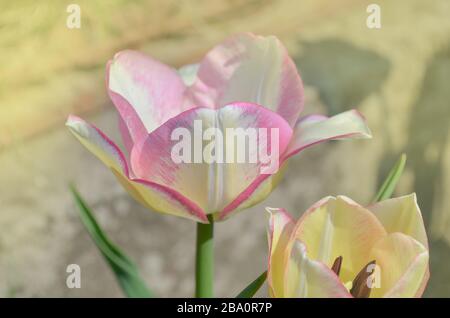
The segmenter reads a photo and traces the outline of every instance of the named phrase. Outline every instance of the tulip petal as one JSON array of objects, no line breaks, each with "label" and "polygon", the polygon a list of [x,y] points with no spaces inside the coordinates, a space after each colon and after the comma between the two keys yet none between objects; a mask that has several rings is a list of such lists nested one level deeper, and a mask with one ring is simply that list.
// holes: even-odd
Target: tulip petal
[{"label": "tulip petal", "polygon": [[280,168],[278,172],[273,175],[267,174],[259,175],[246,189],[236,196],[234,200],[230,203],[219,213],[215,215],[215,219],[220,220],[224,220],[239,212],[251,207],[257,204],[262,201],[269,196],[273,189],[276,188],[279,183],[282,179],[285,173],[287,165],[286,163],[282,163]]},{"label": "tulip petal", "polygon": [[400,232],[409,235],[418,241],[426,247],[428,247],[428,242],[424,224],[421,212],[417,202],[417,198],[415,193],[412,194],[379,202],[366,208],[372,211],[382,224],[388,233]]},{"label": "tulip petal", "polygon": [[[128,128],[126,124],[121,116],[119,116],[118,121],[118,125],[119,129],[122,139],[123,144],[126,150],[126,154],[129,156],[133,147],[134,143],[133,139]],[[142,130],[145,135],[145,131],[143,127],[142,126],[143,130]]]},{"label": "tulip petal", "polygon": [[197,75],[197,80],[190,91],[191,97],[197,106],[216,108],[238,101],[255,103],[268,108],[282,116],[293,127],[303,107],[303,86],[295,65],[289,56],[284,46],[273,36],[265,37],[257,36],[248,33],[244,33],[229,38],[212,49],[201,62]]},{"label": "tulip petal", "polygon": [[[238,144],[232,145],[228,142],[233,138],[231,133],[246,134],[245,129],[250,128],[258,129],[262,128],[270,130],[274,129],[278,131],[279,152],[282,153],[286,148],[292,133],[292,129],[280,116],[263,107],[254,104],[244,103],[234,103],[217,110],[206,108],[198,108],[189,110],[169,120],[134,147],[131,156],[131,164],[136,175],[143,179],[162,184],[174,189],[195,202],[208,213],[214,213],[219,212],[249,186],[260,175],[264,165],[259,159],[255,162],[236,163],[237,157],[236,149]],[[210,150],[214,148],[216,144],[218,149],[222,149],[222,156],[216,151],[216,158],[212,158]],[[182,143],[187,143],[188,155],[184,157],[186,151],[180,151]],[[234,153],[232,163],[225,163],[230,153]],[[229,132],[228,128],[237,128],[242,130]],[[213,133],[208,140],[203,140],[208,133]],[[223,140],[222,147],[217,140]],[[173,155],[178,156],[175,161]]]},{"label": "tulip petal", "polygon": [[269,259],[267,277],[269,288],[270,297],[283,297],[284,291],[284,274],[286,262],[286,251],[292,231],[295,225],[294,221],[290,215],[284,209],[266,208],[270,215],[268,231],[269,251]]},{"label": "tulip petal", "polygon": [[357,138],[371,138],[371,133],[363,116],[357,110],[350,110],[328,118],[320,115],[312,115],[301,118],[297,123],[294,129],[294,134],[288,149],[283,157],[286,159],[308,147],[318,143],[330,140]]},{"label": "tulip petal", "polygon": [[89,124],[82,119],[73,115],[70,115],[67,120],[66,125],[74,136],[91,152],[95,155],[109,168],[113,168],[117,170],[122,171],[125,175],[129,175],[128,165],[122,152],[106,135],[94,126]]},{"label": "tulip petal", "polygon": [[428,279],[428,262],[429,256],[426,247],[418,241],[409,236],[402,233],[391,233],[375,244],[371,252],[371,258],[375,259],[379,269],[379,277],[374,277],[380,281],[377,289],[377,281],[375,280],[371,293],[371,297],[413,297],[420,296]]},{"label": "tulip petal", "polygon": [[192,202],[175,191],[162,185],[138,179],[132,178],[127,162],[123,154],[117,146],[98,129],[79,118],[74,116],[70,116],[66,124],[70,130],[75,136],[84,146],[101,160],[114,174],[129,193],[138,201],[145,206],[162,213],[172,214],[201,222],[208,222],[206,216],[200,208]]},{"label": "tulip petal", "polygon": [[191,107],[184,97],[186,88],[182,80],[177,71],[139,52],[127,50],[117,53],[112,61],[109,62],[107,68],[107,82],[109,94],[129,132],[129,134],[134,142],[136,142],[170,118]]},{"label": "tulip petal", "polygon": [[[329,140],[337,139],[356,138],[371,138],[370,131],[366,124],[364,119],[360,113],[354,110],[345,112],[330,118],[320,115],[309,115],[299,120],[294,130],[294,134],[286,152],[282,156],[280,165],[284,166],[287,159],[291,156],[312,145]],[[221,219],[227,218],[234,213],[249,207],[261,201],[268,196],[282,177],[282,173],[279,172],[273,176],[269,175],[261,175],[243,192],[231,203],[224,209],[219,217]]]},{"label": "tulip petal", "polygon": [[190,86],[195,83],[197,79],[197,75],[200,64],[188,64],[178,69],[178,73],[186,86]]},{"label": "tulip petal", "polygon": [[[192,200],[205,211],[208,207],[208,202],[209,188],[208,177],[209,169],[208,164],[202,161],[195,161],[194,153],[198,152],[194,147],[203,145],[202,138],[202,132],[213,125],[214,115],[209,112],[213,111],[205,108],[197,108],[186,111],[171,119],[148,135],[135,145],[130,157],[130,162],[133,170],[137,177],[167,186],[174,189]],[[184,141],[187,145],[180,151],[176,151],[177,147]],[[187,159],[182,157],[176,159],[172,156],[183,154],[188,155]],[[176,161],[186,159],[186,162]]]},{"label": "tulip petal", "polygon": [[350,298],[352,297],[346,288],[342,283],[334,272],[322,262],[311,259],[307,252],[305,244],[299,240],[295,240],[293,244],[289,255],[285,278],[285,292],[284,297],[313,298]]},{"label": "tulip petal", "polygon": [[306,212],[301,218],[295,231],[295,237],[303,242],[308,248],[308,254],[310,258],[325,263],[330,269],[336,257],[343,256],[343,261],[340,273],[340,277],[343,282],[353,281],[355,273],[359,272],[368,262],[372,261],[369,256],[372,246],[380,239],[386,235],[386,231],[376,217],[369,211],[346,197],[340,196],[336,198],[328,197],[323,199],[318,202]]}]

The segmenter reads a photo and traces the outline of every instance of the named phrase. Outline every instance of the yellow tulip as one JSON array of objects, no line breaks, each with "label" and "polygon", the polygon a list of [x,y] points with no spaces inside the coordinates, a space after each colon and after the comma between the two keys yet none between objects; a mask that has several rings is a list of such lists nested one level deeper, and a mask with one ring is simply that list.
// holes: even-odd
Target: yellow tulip
[{"label": "yellow tulip", "polygon": [[414,194],[377,203],[364,208],[347,197],[341,196],[324,198],[309,208],[296,223],[284,209],[267,208],[270,213],[269,230],[269,259],[268,274],[269,292],[271,297],[421,297],[429,277],[429,258],[427,238],[422,217]]}]

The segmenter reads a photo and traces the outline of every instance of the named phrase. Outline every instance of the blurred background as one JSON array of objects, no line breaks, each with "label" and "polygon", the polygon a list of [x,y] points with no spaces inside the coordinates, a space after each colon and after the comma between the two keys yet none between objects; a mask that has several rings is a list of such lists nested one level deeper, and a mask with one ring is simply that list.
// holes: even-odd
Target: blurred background
[{"label": "blurred background", "polygon": [[[267,245],[265,229],[267,218],[264,206],[284,207],[297,217],[311,204],[326,195],[346,194],[363,205],[370,202],[384,177],[403,151],[408,155],[407,168],[396,191],[397,196],[417,191],[431,243],[431,277],[425,296],[450,297],[450,125],[450,0],[372,0],[301,0],[297,1],[227,0],[106,1],[0,0],[0,297],[91,297],[122,296],[114,277],[79,221],[68,187],[73,181],[91,206],[105,231],[136,262],[149,286],[160,296],[192,296],[194,285],[194,254],[195,226],[193,222],[149,212],[132,200],[118,184],[111,173],[73,138],[63,125],[68,114],[75,113],[96,124],[117,141],[116,116],[104,86],[105,63],[117,51],[128,48],[141,50],[175,67],[199,60],[209,48],[233,33],[248,31],[264,35],[275,34],[285,44],[297,65],[306,87],[306,112],[334,114],[350,108],[358,108],[367,118],[374,136],[373,140],[328,143],[309,149],[291,160],[285,179],[265,202],[216,226],[216,292],[218,296],[233,296],[265,269]],[[81,265],[81,289],[66,288],[66,266],[73,263]],[[376,2],[381,8],[381,29],[368,29],[366,6]],[[81,9],[81,29],[66,27],[67,5],[77,3]]]}]

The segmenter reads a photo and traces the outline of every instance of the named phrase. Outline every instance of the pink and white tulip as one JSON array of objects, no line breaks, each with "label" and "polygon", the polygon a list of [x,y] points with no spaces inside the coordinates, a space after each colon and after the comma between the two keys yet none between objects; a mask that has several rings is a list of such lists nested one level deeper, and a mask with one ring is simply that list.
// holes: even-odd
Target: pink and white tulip
[{"label": "pink and white tulip", "polygon": [[298,221],[294,221],[290,215],[282,209],[267,209],[270,213],[269,230],[269,263],[268,276],[269,290],[271,297],[396,297],[420,297],[425,289],[429,275],[429,263],[428,242],[420,210],[417,204],[415,194],[387,200],[364,208],[346,197],[326,197],[309,208]]},{"label": "pink and white tulip", "polygon": [[208,223],[207,214],[213,214],[216,220],[224,220],[235,212],[252,206],[268,196],[277,183],[280,174],[260,174],[260,163],[212,164],[185,163],[177,164],[171,159],[172,142],[169,135],[173,129],[181,126],[193,131],[194,120],[201,120],[219,128],[277,128],[279,132],[279,164],[283,164],[289,157],[314,144],[331,139],[360,138],[370,138],[370,132],[363,117],[356,110],[348,111],[329,118],[322,116],[299,117],[303,107],[303,89],[301,80],[294,64],[283,45],[274,36],[264,37],[249,34],[239,34],[226,40],[209,51],[199,64],[186,66],[178,70],[174,69],[138,52],[132,51],[120,51],[107,66],[106,81],[109,95],[119,114],[119,126],[125,150],[123,151],[97,128],[74,116],[69,117],[67,125],[73,134],[91,151],[110,168],[126,189],[140,202],[153,210]]}]

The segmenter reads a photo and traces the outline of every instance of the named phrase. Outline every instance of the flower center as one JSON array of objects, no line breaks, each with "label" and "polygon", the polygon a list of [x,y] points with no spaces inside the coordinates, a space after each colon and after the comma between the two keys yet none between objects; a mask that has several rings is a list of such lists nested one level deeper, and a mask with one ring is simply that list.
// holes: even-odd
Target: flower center
[{"label": "flower center", "polygon": [[[367,298],[370,296],[371,288],[374,279],[373,275],[375,271],[375,265],[377,261],[373,260],[363,267],[351,282],[344,283],[345,287],[349,290],[351,295],[356,298]],[[331,268],[334,273],[339,277],[340,272],[343,260],[343,256],[340,256],[335,259]]]}]

